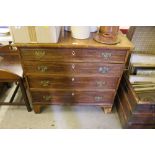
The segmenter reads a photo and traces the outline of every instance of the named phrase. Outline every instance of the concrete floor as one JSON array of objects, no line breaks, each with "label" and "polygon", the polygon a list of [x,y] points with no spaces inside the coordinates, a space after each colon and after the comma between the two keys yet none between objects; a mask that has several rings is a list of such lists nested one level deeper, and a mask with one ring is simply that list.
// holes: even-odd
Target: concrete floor
[{"label": "concrete floor", "polygon": [[[35,114],[33,111],[28,113],[25,106],[0,106],[0,128],[7,129],[14,129],[12,128],[19,129],[116,129],[121,128],[121,125],[116,111],[114,107],[113,113],[109,114],[104,114],[104,113],[100,107],[88,106],[58,106],[54,105],[52,106],[48,106],[43,110],[41,114]],[[9,98],[12,90],[10,89],[5,97],[3,96],[6,102]],[[17,96],[16,100],[18,100],[20,94],[19,92],[19,96]]]}]

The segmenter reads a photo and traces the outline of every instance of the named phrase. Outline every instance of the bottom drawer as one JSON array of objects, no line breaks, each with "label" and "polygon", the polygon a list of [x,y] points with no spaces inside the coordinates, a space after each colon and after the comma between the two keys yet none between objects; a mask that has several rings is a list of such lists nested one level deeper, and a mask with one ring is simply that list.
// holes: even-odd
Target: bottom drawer
[{"label": "bottom drawer", "polygon": [[115,101],[117,104],[116,103],[117,107],[116,105],[117,109],[119,118],[123,128],[155,128],[155,120],[153,114],[151,117],[151,114],[146,115],[138,114],[132,114],[129,116],[126,115],[128,114],[124,111],[126,111],[123,105],[122,104],[121,100],[117,94],[115,100]]},{"label": "bottom drawer", "polygon": [[87,91],[88,92],[82,91],[66,91],[62,90],[64,91],[31,91],[32,101],[37,104],[39,103],[42,104],[66,104],[71,105],[78,104],[95,105],[101,105],[112,106],[113,101],[115,92],[113,91],[101,91],[103,92],[97,91],[94,92],[90,91],[91,92]]},{"label": "bottom drawer", "polygon": [[[152,93],[148,92],[147,93],[137,94],[132,87],[132,86],[128,80],[124,75],[123,77],[119,87],[115,100],[118,113],[119,117],[123,127],[126,128],[135,128],[139,127],[143,128],[147,128],[148,126],[152,128],[155,128],[155,101],[151,100],[149,101],[149,93],[152,97]],[[146,97],[147,95],[147,99]]]}]

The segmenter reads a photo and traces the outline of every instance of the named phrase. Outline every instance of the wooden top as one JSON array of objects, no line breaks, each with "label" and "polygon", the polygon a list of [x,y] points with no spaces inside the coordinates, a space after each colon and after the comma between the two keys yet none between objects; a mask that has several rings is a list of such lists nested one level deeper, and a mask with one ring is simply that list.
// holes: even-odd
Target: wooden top
[{"label": "wooden top", "polygon": [[91,34],[90,38],[81,40],[82,39],[75,39],[71,37],[71,32],[62,31],[59,39],[58,43],[16,43],[11,46],[24,47],[47,47],[64,48],[100,48],[117,49],[122,49],[131,50],[133,49],[133,45],[127,38],[127,37],[120,33],[118,35],[121,41],[118,44],[114,45],[108,45],[96,42],[93,38],[96,33],[91,33]]},{"label": "wooden top", "polygon": [[[0,72],[3,71],[7,72],[11,74],[14,74],[21,77],[23,76],[23,70],[21,65],[20,60],[18,55],[2,55],[4,56],[0,56]],[[1,76],[0,79],[2,78]]]}]

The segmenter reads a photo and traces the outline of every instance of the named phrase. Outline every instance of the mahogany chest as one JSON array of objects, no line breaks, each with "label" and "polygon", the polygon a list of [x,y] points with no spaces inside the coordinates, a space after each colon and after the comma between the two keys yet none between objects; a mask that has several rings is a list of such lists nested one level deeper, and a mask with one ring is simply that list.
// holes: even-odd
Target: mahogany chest
[{"label": "mahogany chest", "polygon": [[120,85],[118,89],[118,93],[117,93],[115,101],[116,101],[116,105],[119,117],[123,128],[155,128],[155,93],[150,91],[146,92],[147,91],[143,92],[136,93],[133,88],[126,75],[124,74]]},{"label": "mahogany chest", "polygon": [[62,32],[59,42],[54,44],[14,44],[19,50],[25,77],[26,77],[30,95],[32,100],[33,107],[35,112],[38,113],[40,112],[40,106],[57,104],[62,105],[87,105],[100,106],[104,109],[106,113],[111,112],[116,92],[122,76],[123,71],[126,67],[126,63],[128,59],[132,45],[130,41],[124,36],[120,34],[119,36],[121,40],[120,44],[114,45],[105,45],[97,42],[93,40],[93,33],[90,38],[85,40],[81,40],[73,39],[69,32]]}]

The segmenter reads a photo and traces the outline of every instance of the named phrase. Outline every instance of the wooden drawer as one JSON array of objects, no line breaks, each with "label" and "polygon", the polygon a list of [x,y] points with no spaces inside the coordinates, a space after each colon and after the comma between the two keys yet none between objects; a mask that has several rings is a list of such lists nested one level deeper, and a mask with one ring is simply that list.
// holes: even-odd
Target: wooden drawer
[{"label": "wooden drawer", "polygon": [[127,114],[122,101],[121,100],[118,95],[116,95],[115,102],[116,102],[118,114],[123,128],[155,128],[155,118],[154,120],[155,115],[153,113],[151,114],[152,113],[146,114],[146,113],[142,115],[142,112],[141,115],[137,113],[134,113],[130,114],[130,118]]},{"label": "wooden drawer", "polygon": [[125,97],[126,101],[127,99],[130,106],[131,110],[132,111],[136,110],[136,112],[143,113],[149,113],[151,112],[152,114],[155,104],[155,99],[154,92],[146,92],[136,93],[133,88],[128,79],[124,76],[121,83],[120,88],[118,91],[120,95],[121,100],[122,99]]},{"label": "wooden drawer", "polygon": [[107,76],[120,77],[122,73],[124,68],[124,64],[114,64],[96,63],[52,63],[54,62],[48,63],[44,62],[40,63],[30,61],[26,61],[24,64],[24,69],[27,75],[28,74],[41,74],[45,75],[50,74],[69,75],[90,75],[90,76],[94,75],[98,76],[102,75]]},{"label": "wooden drawer", "polygon": [[69,104],[73,105],[75,104],[94,105],[101,105],[112,106],[112,104],[114,96],[114,91],[78,91],[74,90],[70,91],[66,90],[67,91],[31,91],[32,99],[35,105],[35,101],[37,105],[37,103],[44,104]]},{"label": "wooden drawer", "polygon": [[117,77],[78,77],[70,76],[72,77],[64,76],[56,76],[46,77],[28,76],[28,81],[30,88],[41,88],[58,89],[73,89],[71,88],[78,89],[116,89],[118,82],[119,78]]},{"label": "wooden drawer", "polygon": [[[141,121],[144,122],[145,120],[146,119],[151,118],[153,121],[154,111],[155,113],[154,108],[155,106],[153,105],[147,105],[143,104],[142,106],[138,105],[139,106],[135,105],[135,106],[132,110],[132,108],[129,100],[127,100],[129,99],[124,96],[126,95],[120,96],[118,92],[118,96],[120,101],[122,105],[121,105],[124,111],[124,112],[129,120],[131,119],[132,121],[137,120],[139,120],[140,123]],[[149,121],[148,119],[147,123]],[[120,91],[120,88],[119,89]],[[139,119],[140,118],[142,119]]]},{"label": "wooden drawer", "polygon": [[72,49],[70,48],[66,49],[60,48],[42,49],[30,49],[24,48],[26,49],[21,49],[21,53],[22,59],[26,61],[28,60],[47,61],[52,61],[71,62],[109,62],[124,63],[126,57],[127,51],[123,50],[119,50],[101,49]]},{"label": "wooden drawer", "polygon": [[148,97],[147,99],[149,99],[150,94],[153,97],[154,97],[154,94],[149,93],[151,92],[147,92],[140,94],[135,93],[134,88],[133,90],[132,86],[127,78],[124,76],[119,87],[116,99],[118,114],[124,128],[128,128],[128,127],[132,128],[132,126],[139,125],[141,124],[144,129],[145,125],[147,127],[148,125],[151,126],[151,124],[154,129],[155,127],[155,99],[153,103],[153,100],[147,100],[146,101],[146,97]]},{"label": "wooden drawer", "polygon": [[142,104],[137,102],[141,102],[135,99],[134,101],[133,99],[131,100],[132,99],[128,96],[127,91],[129,94],[129,89],[125,90],[127,89],[123,89],[125,88],[121,85],[118,90],[119,98],[121,99],[122,105],[124,105],[125,110],[126,114],[130,115],[132,111],[132,113],[138,113],[139,115],[143,114],[142,115],[151,113],[151,115],[154,111],[154,107],[155,105],[147,103],[146,103],[143,102]]}]

